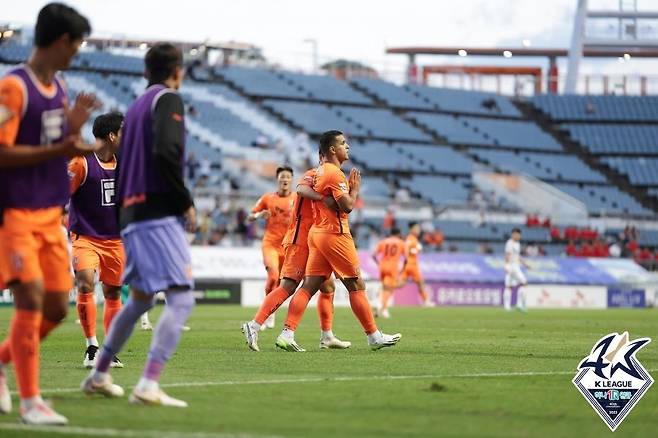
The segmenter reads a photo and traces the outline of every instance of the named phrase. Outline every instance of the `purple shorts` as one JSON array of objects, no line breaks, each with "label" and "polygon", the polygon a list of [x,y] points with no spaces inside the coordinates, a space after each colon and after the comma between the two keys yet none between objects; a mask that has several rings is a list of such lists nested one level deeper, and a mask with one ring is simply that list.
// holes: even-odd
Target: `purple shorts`
[{"label": "purple shorts", "polygon": [[181,288],[192,289],[194,285],[191,268],[191,258],[185,233],[180,219],[172,216],[159,219],[136,222],[128,225],[121,233],[126,256],[126,263],[122,281],[143,292],[152,294],[174,288]]}]

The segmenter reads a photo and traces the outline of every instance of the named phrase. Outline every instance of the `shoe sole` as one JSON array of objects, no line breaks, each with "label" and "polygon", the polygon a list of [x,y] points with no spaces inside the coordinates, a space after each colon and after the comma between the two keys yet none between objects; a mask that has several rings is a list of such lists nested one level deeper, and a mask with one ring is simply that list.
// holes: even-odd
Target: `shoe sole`
[{"label": "shoe sole", "polygon": [[180,408],[185,408],[189,405],[178,405],[164,404],[160,402],[155,402],[138,397],[131,393],[129,397],[129,403],[138,405],[151,406],[171,407]]},{"label": "shoe sole", "polygon": [[330,345],[320,344],[319,348],[322,349],[348,349],[351,347],[351,343],[347,344],[349,345],[344,346],[334,345]]},{"label": "shoe sole", "polygon": [[300,349],[294,349],[294,347],[290,347],[291,344],[280,342],[277,340],[275,343],[276,347],[277,347],[287,352],[305,352],[306,350],[300,347],[298,348]]}]

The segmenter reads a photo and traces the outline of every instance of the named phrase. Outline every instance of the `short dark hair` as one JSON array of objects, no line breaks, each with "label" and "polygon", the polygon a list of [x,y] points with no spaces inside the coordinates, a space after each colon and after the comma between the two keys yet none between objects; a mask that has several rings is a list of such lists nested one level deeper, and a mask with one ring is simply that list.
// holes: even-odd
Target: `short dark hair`
[{"label": "short dark hair", "polygon": [[326,156],[329,154],[329,150],[331,146],[334,146],[335,139],[344,133],[338,130],[330,130],[325,132],[320,136],[319,143],[319,152]]},{"label": "short dark hair", "polygon": [[110,112],[99,116],[94,120],[93,129],[93,135],[98,139],[105,139],[111,133],[117,135],[123,123],[124,117],[120,112]]},{"label": "short dark hair", "polygon": [[285,172],[286,171],[291,173],[291,175],[294,174],[293,170],[290,166],[284,165],[282,166],[277,167],[276,172],[276,176],[278,177],[281,172]]},{"label": "short dark hair", "polygon": [[399,236],[401,234],[401,230],[397,227],[393,227],[391,230],[391,235],[395,236]]},{"label": "short dark hair", "polygon": [[410,229],[419,224],[417,223],[419,222],[412,221],[410,221],[408,226],[409,228]]},{"label": "short dark hair", "polygon": [[170,78],[178,67],[183,67],[183,55],[181,50],[177,47],[170,43],[157,43],[148,50],[145,57],[145,75],[150,84],[161,83]]},{"label": "short dark hair", "polygon": [[513,228],[511,231],[511,233],[516,233],[514,232],[521,234],[521,229],[517,227]]},{"label": "short dark hair", "polygon": [[34,42],[37,47],[45,48],[49,46],[63,35],[68,34],[71,40],[75,40],[82,39],[91,33],[91,27],[88,19],[69,6],[61,3],[49,3],[41,9],[38,15],[34,33]]}]

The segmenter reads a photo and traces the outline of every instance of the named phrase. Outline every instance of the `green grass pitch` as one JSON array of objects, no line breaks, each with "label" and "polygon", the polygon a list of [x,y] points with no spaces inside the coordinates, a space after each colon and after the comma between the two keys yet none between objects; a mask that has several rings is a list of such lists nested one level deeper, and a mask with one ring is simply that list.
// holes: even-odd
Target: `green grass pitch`
[{"label": "green grass pitch", "polygon": [[[59,430],[27,431],[19,428],[16,413],[0,417],[0,436],[50,436],[203,437],[367,437],[482,436],[503,437],[604,437],[612,434],[571,383],[577,365],[601,336],[613,331],[629,331],[631,339],[647,336],[655,339],[637,355],[647,370],[658,370],[658,316],[654,310],[560,311],[531,311],[526,315],[494,309],[466,308],[395,308],[391,320],[378,321],[385,332],[403,332],[402,342],[396,347],[372,353],[366,346],[365,337],[349,309],[336,309],[335,334],[354,343],[348,351],[318,351],[319,330],[315,309],[309,309],[299,329],[297,339],[309,352],[293,354],[275,350],[274,343],[286,310],[279,311],[276,330],[260,333],[260,353],[248,351],[239,328],[242,321],[250,319],[255,309],[226,306],[198,305],[189,323],[193,330],[184,334],[178,351],[165,370],[162,381],[168,392],[189,402],[189,409],[132,406],[124,399],[87,398],[76,389],[88,371],[82,368],[83,340],[80,327],[74,323],[74,308],[68,320],[42,346],[42,386],[45,397],[52,400],[56,409],[69,418],[70,426]],[[658,433],[658,387],[652,387],[613,435],[617,437],[653,437]],[[152,333],[137,330],[120,357],[127,367],[113,372],[115,382],[128,388],[138,382]],[[0,334],[4,337],[10,316],[10,308],[0,308]],[[161,308],[151,314],[155,321]]]}]

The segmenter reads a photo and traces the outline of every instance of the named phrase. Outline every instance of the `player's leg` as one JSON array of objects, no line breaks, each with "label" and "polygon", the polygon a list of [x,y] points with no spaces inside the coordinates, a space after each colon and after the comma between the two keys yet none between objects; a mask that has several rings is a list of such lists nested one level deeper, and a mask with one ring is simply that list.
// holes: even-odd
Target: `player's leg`
[{"label": "player's leg", "polygon": [[527,311],[526,302],[525,286],[527,286],[527,280],[520,267],[516,267],[513,271],[513,275],[517,284],[517,296],[516,309],[524,313]]},{"label": "player's leg", "polygon": [[[277,338],[275,344],[279,348],[292,352],[302,352],[306,350],[302,348],[296,343],[294,336],[296,330],[313,295],[317,292],[324,281],[331,273],[318,276],[306,276],[302,285],[294,294],[288,308],[288,311],[283,330]],[[309,267],[318,265],[317,260],[313,261],[314,265],[311,265],[312,255],[309,255]]]},{"label": "player's leg", "polygon": [[148,312],[143,313],[140,318],[141,330],[146,331],[151,331],[153,328],[151,321],[150,321]]},{"label": "player's leg", "polygon": [[503,306],[506,311],[511,311],[512,292],[512,288],[514,285],[514,279],[511,273],[511,267],[505,267],[506,272],[504,281],[503,300]]},{"label": "player's leg", "polygon": [[318,312],[321,328],[320,342],[319,347],[322,349],[345,349],[351,347],[351,342],[341,340],[335,336],[332,330],[334,311],[334,305],[335,283],[333,278],[328,278],[320,287],[320,293],[318,299]]},{"label": "player's leg", "polygon": [[[103,310],[103,324],[105,337],[109,334],[110,327],[113,320],[122,308],[121,299],[122,277],[125,261],[125,256],[122,244],[120,240],[108,240],[99,245],[99,255],[100,259],[99,270],[99,279],[103,286],[104,303]],[[123,363],[115,356],[111,364],[112,368],[123,368]]]},{"label": "player's leg", "polygon": [[429,296],[424,280],[421,275],[418,267],[416,274],[416,282],[421,298],[424,307],[433,307],[434,305]]},{"label": "player's leg", "polygon": [[279,249],[265,244],[262,249],[263,256],[263,260],[267,274],[267,278],[265,286],[265,294],[268,295],[276,286],[278,284],[280,271],[279,258]]},{"label": "player's leg", "polygon": [[[94,285],[95,269],[88,269],[76,270],[75,273],[77,293],[76,300],[76,309],[82,331],[86,340],[86,349],[83,356],[83,366],[91,369],[94,365],[96,360],[99,344],[96,335],[96,326],[97,312],[94,293]],[[74,260],[79,260],[80,254],[78,250]]]},{"label": "player's leg", "polygon": [[195,304],[194,294],[190,288],[182,288],[180,289],[173,289],[166,292],[166,304],[163,312],[159,319],[155,329],[147,361],[142,375],[130,398],[131,402],[141,404],[155,404],[176,407],[188,407],[186,402],[169,397],[159,389],[160,376],[165,365],[177,348],[184,326]]}]

